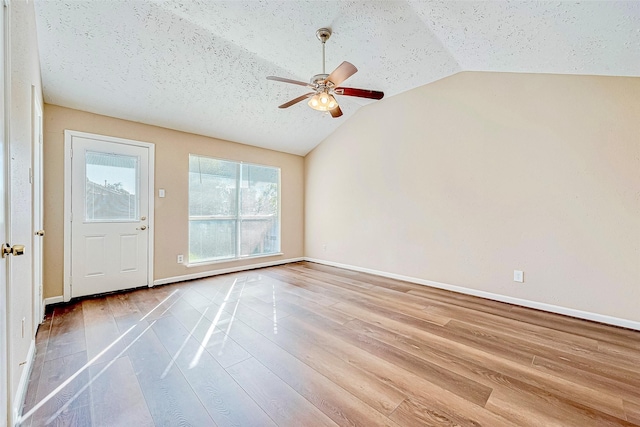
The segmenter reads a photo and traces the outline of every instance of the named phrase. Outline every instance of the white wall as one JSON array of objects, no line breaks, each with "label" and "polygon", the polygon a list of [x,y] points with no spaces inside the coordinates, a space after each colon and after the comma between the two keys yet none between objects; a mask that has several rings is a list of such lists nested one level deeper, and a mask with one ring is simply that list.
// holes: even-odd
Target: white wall
[{"label": "white wall", "polygon": [[[364,107],[305,158],[305,255],[312,258],[468,288],[480,291],[640,322],[640,97],[640,78],[465,72]],[[525,284],[513,282],[513,269],[525,270]]]}]

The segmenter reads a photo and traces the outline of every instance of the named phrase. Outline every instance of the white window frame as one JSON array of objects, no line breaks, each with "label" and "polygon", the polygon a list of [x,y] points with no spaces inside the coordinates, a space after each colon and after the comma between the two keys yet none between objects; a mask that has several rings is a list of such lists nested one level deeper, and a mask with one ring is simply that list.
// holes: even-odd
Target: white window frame
[{"label": "white window frame", "polygon": [[[235,245],[235,256],[220,259],[196,261],[191,261],[190,256],[190,250],[187,251],[187,266],[198,266],[223,263],[249,259],[268,257],[283,255],[281,250],[282,246],[281,211],[281,168],[276,166],[233,160],[198,154],[189,153],[189,157],[193,156],[203,158],[233,163],[237,164],[236,179],[236,215],[222,216],[218,215],[202,216],[193,219],[188,212],[189,232],[189,236],[188,245],[191,246],[190,237],[190,233],[191,221],[226,220],[233,220],[236,222],[235,227],[236,240]],[[265,253],[254,255],[241,255],[241,249],[242,239],[241,229],[243,217],[240,210],[242,173],[242,165],[264,167],[277,170],[278,181],[277,186],[278,191],[277,198],[278,247],[275,252]],[[191,193],[190,188],[188,190],[188,205],[190,208]],[[257,216],[253,216],[252,219],[261,219]],[[263,217],[268,219],[268,216]]]}]

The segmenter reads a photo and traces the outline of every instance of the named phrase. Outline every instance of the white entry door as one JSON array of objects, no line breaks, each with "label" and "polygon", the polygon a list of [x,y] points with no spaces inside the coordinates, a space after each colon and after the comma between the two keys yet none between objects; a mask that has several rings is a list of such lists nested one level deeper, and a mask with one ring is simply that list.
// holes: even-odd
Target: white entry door
[{"label": "white entry door", "polygon": [[153,149],[150,144],[86,134],[70,133],[71,177],[71,263],[70,298],[150,285],[151,270],[150,243],[150,233],[152,206],[150,186],[150,177]]}]

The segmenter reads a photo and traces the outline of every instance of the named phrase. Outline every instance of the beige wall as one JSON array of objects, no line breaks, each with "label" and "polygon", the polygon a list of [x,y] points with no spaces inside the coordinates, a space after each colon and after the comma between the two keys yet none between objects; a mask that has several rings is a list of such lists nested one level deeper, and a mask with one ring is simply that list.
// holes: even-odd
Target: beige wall
[{"label": "beige wall", "polygon": [[[194,153],[282,167],[282,256],[254,260],[260,262],[304,256],[309,257],[449,284],[516,298],[626,319],[640,322],[640,201],[638,195],[640,184],[640,78],[482,73],[462,73],[363,108],[304,159],[271,151],[45,104],[45,297],[62,295],[63,130],[71,129],[156,143],[156,187],[168,190],[166,199],[156,199],[155,280],[241,265],[247,261],[192,268],[175,264],[176,253],[187,253],[187,154]],[[513,269],[525,270],[525,284],[512,281]]]},{"label": "beige wall", "polygon": [[[66,129],[155,143],[155,180],[154,279],[158,280],[247,265],[289,259],[303,256],[304,185],[303,180],[304,161],[302,157],[250,146],[108,117],[52,105],[45,104],[44,144],[45,220],[46,240],[44,274],[45,298],[63,295],[63,254],[64,130]],[[281,167],[281,246],[283,255],[215,264],[190,268],[175,262],[177,254],[188,255],[188,157],[189,153],[273,166]],[[157,198],[157,191],[160,187],[166,190],[166,198]]]},{"label": "beige wall", "polygon": [[[33,2],[15,1],[10,4],[11,71],[10,98],[10,178],[9,182],[11,206],[10,205],[11,230],[6,240],[13,245],[22,244],[26,246],[25,255],[11,258],[8,262],[10,273],[8,306],[10,315],[8,333],[10,349],[9,357],[11,390],[10,397],[15,398],[18,386],[33,336],[33,283],[31,245],[32,241],[32,189],[29,180],[29,169],[32,164],[32,119],[33,101],[32,90],[41,99],[41,80],[35,24],[35,14]],[[25,323],[23,337],[22,332],[22,318]]]},{"label": "beige wall", "polygon": [[[640,78],[484,73],[466,72],[366,106],[305,158],[305,256],[447,284],[640,322],[640,105]],[[525,270],[525,284],[513,282],[513,269]]]}]

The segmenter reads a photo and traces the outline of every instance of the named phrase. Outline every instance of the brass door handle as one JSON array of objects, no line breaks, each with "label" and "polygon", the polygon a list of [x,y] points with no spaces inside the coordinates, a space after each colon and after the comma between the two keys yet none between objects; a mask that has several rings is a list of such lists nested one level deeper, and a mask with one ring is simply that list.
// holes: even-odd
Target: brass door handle
[{"label": "brass door handle", "polygon": [[36,236],[40,236],[41,237],[45,236],[45,231],[43,230],[38,230],[40,231],[36,231],[35,234]]},{"label": "brass door handle", "polygon": [[135,229],[137,230],[143,230],[143,231],[147,229],[148,228],[144,225],[138,228]]},{"label": "brass door handle", "polygon": [[2,247],[1,254],[2,258],[6,258],[6,256],[11,255],[17,256],[24,255],[25,250],[25,246],[23,245],[15,245],[12,247],[7,243],[5,243]]}]

